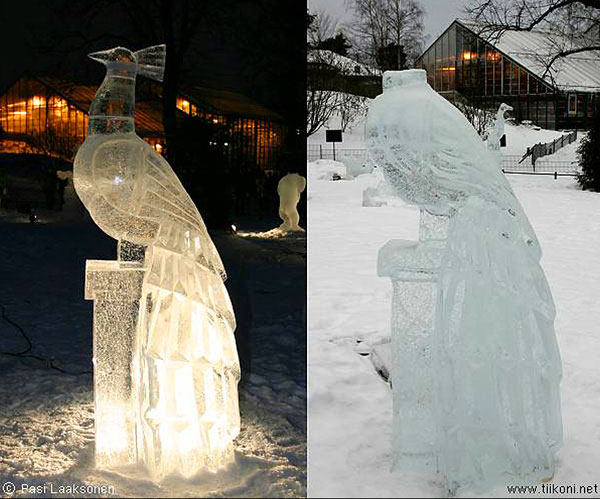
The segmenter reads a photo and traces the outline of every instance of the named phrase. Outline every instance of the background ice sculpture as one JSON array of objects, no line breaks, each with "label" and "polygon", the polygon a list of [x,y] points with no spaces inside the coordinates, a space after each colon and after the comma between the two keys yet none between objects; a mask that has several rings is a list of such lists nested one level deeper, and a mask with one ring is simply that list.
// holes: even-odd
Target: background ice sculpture
[{"label": "background ice sculpture", "polygon": [[91,105],[88,137],[77,153],[74,166],[74,183],[79,196],[97,225],[106,233],[119,241],[117,261],[88,261],[86,273],[86,299],[94,299],[94,353],[96,448],[96,464],[104,468],[136,463],[144,464],[155,480],[176,472],[188,477],[202,470],[216,470],[233,460],[233,441],[240,429],[237,387],[240,371],[234,336],[235,318],[223,281],[225,274],[221,261],[197,209],[167,162],[136,134],[134,128],[135,80],[138,73],[161,81],[164,67],[165,46],[161,45],[134,52],[121,47],[89,55],[107,66],[107,74]]},{"label": "background ice sculpture", "polygon": [[554,474],[554,455],[563,441],[559,393],[561,365],[554,329],[555,310],[552,297],[540,264],[541,250],[532,228],[496,160],[461,113],[429,87],[423,70],[384,73],[384,92],[370,104],[366,133],[371,155],[398,196],[422,209],[420,243],[391,242],[380,251],[379,274],[391,276],[395,287],[392,319],[395,456],[396,469],[431,470],[444,474],[450,494],[463,485],[483,490],[497,485],[548,479]]},{"label": "background ice sculpture", "polygon": [[497,111],[493,130],[489,133],[487,141],[488,149],[495,151],[500,151],[501,147],[500,142],[505,133],[505,126],[506,118],[505,113],[514,109],[512,107],[504,103],[502,103]]},{"label": "background ice sculpture", "polygon": [[280,200],[279,215],[283,222],[279,228],[286,231],[304,231],[298,224],[300,218],[297,209],[297,205],[300,199],[301,194],[306,187],[306,179],[297,173],[289,173],[280,179],[277,190]]}]

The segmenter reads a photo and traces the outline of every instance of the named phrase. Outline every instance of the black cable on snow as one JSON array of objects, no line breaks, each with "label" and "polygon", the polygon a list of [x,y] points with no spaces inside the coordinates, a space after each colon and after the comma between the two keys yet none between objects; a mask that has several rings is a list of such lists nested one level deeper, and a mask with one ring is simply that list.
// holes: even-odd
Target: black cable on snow
[{"label": "black cable on snow", "polygon": [[66,370],[56,365],[55,364],[55,359],[50,359],[37,355],[28,353],[33,349],[33,344],[22,326],[8,317],[4,306],[0,304],[1,312],[0,318],[16,329],[27,343],[27,348],[20,352],[16,352],[0,351],[0,354],[8,356],[34,359],[45,363],[48,368],[53,369],[62,373],[75,376],[80,375],[92,374],[92,371],[85,371],[75,372]]}]

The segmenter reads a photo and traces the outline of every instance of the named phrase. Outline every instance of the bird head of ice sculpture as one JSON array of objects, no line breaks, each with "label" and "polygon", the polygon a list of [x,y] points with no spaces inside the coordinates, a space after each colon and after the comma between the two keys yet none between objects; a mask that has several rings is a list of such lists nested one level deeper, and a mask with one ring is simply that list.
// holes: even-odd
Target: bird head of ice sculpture
[{"label": "bird head of ice sculpture", "polygon": [[504,118],[505,118],[504,114],[509,111],[513,111],[513,107],[505,103],[502,103],[499,108],[498,115],[500,115]]},{"label": "bird head of ice sculpture", "polygon": [[89,133],[108,133],[129,132],[133,131],[133,120],[135,109],[135,81],[138,74],[160,81],[163,79],[166,49],[166,45],[157,45],[134,52],[126,48],[120,47],[92,53],[87,56],[92,59],[105,65],[107,71],[106,76],[102,84],[98,89],[90,108]]},{"label": "bird head of ice sculpture", "polygon": [[504,134],[504,125],[507,120],[506,113],[511,111],[515,108],[503,102],[499,107],[496,116],[495,126],[497,130]]}]

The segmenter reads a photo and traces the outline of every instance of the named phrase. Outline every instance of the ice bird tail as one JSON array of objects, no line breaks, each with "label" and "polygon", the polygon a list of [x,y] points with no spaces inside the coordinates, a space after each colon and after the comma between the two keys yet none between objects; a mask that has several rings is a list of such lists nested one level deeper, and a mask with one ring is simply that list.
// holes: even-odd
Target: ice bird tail
[{"label": "ice bird tail", "polygon": [[142,49],[134,53],[137,60],[138,69],[138,73],[155,80],[163,82],[164,71],[166,59],[166,44],[160,44]]}]

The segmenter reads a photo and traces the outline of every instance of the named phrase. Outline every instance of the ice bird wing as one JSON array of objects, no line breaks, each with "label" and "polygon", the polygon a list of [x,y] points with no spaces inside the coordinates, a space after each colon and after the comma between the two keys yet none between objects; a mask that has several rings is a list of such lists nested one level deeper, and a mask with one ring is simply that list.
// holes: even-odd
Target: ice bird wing
[{"label": "ice bird wing", "polygon": [[218,253],[208,233],[202,218],[194,203],[173,171],[167,161],[150,147],[144,147],[143,154],[143,167],[144,173],[139,216],[157,222],[160,226],[156,242],[163,247],[189,257],[225,278],[225,271]]},{"label": "ice bird wing", "polygon": [[155,245],[192,260],[225,279],[224,267],[198,210],[167,161],[142,140],[114,139],[101,144],[95,151],[91,164],[94,189],[87,189],[95,193],[88,208],[97,224],[107,233],[118,240],[124,239],[138,244]]}]

